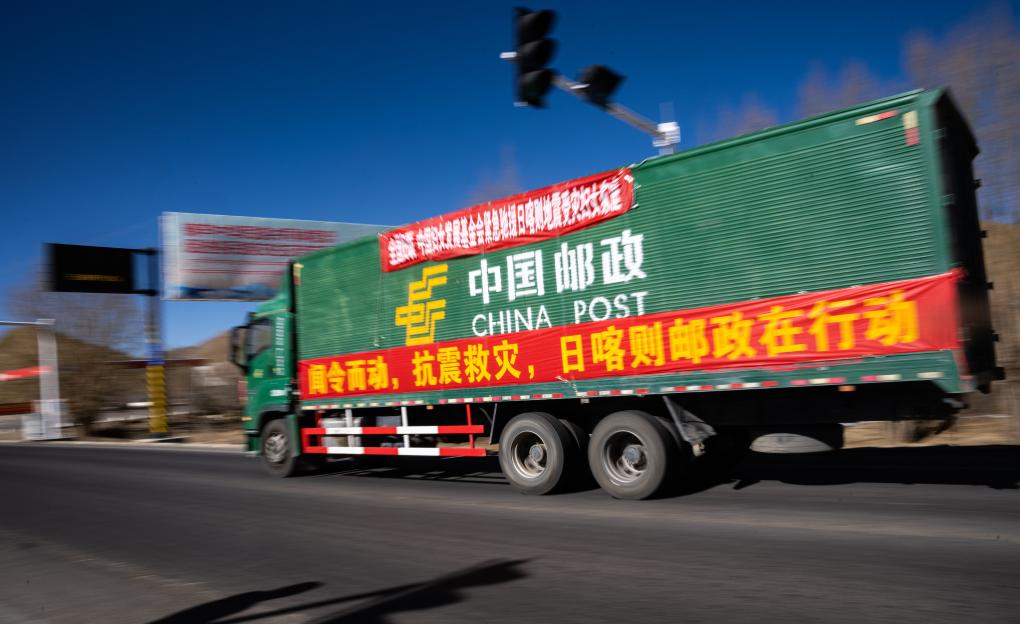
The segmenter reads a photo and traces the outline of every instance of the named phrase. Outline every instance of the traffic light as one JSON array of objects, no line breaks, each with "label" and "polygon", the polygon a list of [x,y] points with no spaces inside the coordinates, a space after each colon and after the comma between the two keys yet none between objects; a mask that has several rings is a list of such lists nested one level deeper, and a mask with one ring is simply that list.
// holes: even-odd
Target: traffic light
[{"label": "traffic light", "polygon": [[544,107],[543,99],[552,86],[555,75],[554,71],[546,66],[554,54],[556,45],[555,41],[547,38],[555,20],[555,12],[548,10],[533,11],[523,8],[515,8],[515,25],[516,45],[514,58],[516,65],[516,98],[518,103],[536,107]]},{"label": "traffic light", "polygon": [[578,89],[581,93],[590,103],[604,109],[608,106],[610,98],[623,80],[623,76],[604,66],[598,65],[593,65],[583,69],[579,76],[580,87]]}]

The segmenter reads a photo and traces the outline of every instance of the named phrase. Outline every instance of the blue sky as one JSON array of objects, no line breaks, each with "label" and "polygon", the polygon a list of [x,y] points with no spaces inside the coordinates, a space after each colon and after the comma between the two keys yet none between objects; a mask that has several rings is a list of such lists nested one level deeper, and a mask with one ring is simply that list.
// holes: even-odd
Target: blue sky
[{"label": "blue sky", "polygon": [[[509,152],[522,188],[531,188],[637,161],[654,154],[649,138],[563,93],[551,93],[546,111],[513,107],[510,66],[497,55],[511,47],[511,3],[153,2],[106,3],[96,2],[5,2],[0,34],[0,213],[4,216],[0,268],[0,320],[9,318],[4,299],[9,288],[38,269],[43,243],[57,242],[132,247],[156,246],[158,214],[171,211],[398,224],[466,206],[484,178],[496,178]],[[848,61],[862,61],[882,81],[901,82],[901,45],[907,34],[923,30],[937,37],[976,11],[969,3],[925,1],[856,4],[804,2],[652,3],[545,2],[530,8],[554,8],[560,15],[553,32],[560,46],[553,65],[569,77],[588,64],[606,64],[627,77],[618,94],[619,102],[655,118],[661,103],[671,102],[688,147],[699,143],[698,128],[712,124],[721,106],[734,106],[751,93],[786,121],[795,117],[797,87],[814,63],[835,70]],[[249,304],[169,301],[163,305],[168,346],[191,345],[241,321]]]}]

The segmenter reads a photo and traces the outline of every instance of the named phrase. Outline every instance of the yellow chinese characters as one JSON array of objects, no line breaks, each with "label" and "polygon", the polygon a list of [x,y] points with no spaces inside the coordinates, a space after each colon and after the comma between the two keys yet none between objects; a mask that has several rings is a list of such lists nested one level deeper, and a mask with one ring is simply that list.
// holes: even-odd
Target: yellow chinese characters
[{"label": "yellow chinese characters", "polygon": [[637,368],[641,366],[659,366],[665,362],[665,355],[663,345],[663,334],[661,321],[652,324],[631,326],[628,331],[631,359],[630,368]]},{"label": "yellow chinese characters", "polygon": [[[483,344],[470,344],[461,349],[456,346],[439,347],[434,355],[429,349],[415,350],[412,359],[412,372],[415,386],[420,388],[450,386],[458,386],[508,378],[519,379],[522,371],[517,368],[519,345],[504,339],[501,343],[493,346],[491,350]],[[490,364],[490,358],[494,361],[495,367]]]},{"label": "yellow chinese characters", "polygon": [[367,361],[368,385],[374,390],[388,389],[390,379],[389,368],[385,360],[382,356],[378,356]]},{"label": "yellow chinese characters", "polygon": [[914,343],[921,339],[917,303],[907,298],[903,291],[897,290],[884,295],[861,299],[835,299],[801,303],[793,308],[777,304],[752,308],[753,313],[734,309],[705,318],[680,317],[636,324],[619,328],[614,325],[560,336],[560,369],[563,374],[580,373],[592,374],[592,364],[607,372],[659,369],[669,362],[679,362],[683,365],[698,365],[708,361],[766,361],[792,354],[800,354],[806,358],[836,351],[849,351],[866,344],[872,348]]},{"label": "yellow chinese characters", "polygon": [[461,365],[461,355],[458,347],[443,347],[438,350],[437,357],[439,364],[439,384],[462,384]]},{"label": "yellow chinese characters", "polygon": [[561,337],[561,366],[563,373],[578,372],[583,372],[585,368],[584,345],[582,336],[578,334]]},{"label": "yellow chinese characters", "polygon": [[624,362],[626,354],[622,346],[623,331],[611,325],[603,331],[592,333],[590,338],[591,342],[592,363],[604,363],[606,371],[615,371],[624,370]]},{"label": "yellow chinese characters", "polygon": [[782,354],[806,351],[807,345],[799,341],[798,336],[803,333],[804,329],[793,322],[803,316],[803,310],[786,310],[780,305],[772,305],[769,312],[760,315],[756,318],[766,324],[758,342],[764,346],[768,357],[774,357]]},{"label": "yellow chinese characters", "polygon": [[864,301],[864,305],[868,307],[863,313],[864,318],[868,319],[868,326],[865,333],[865,338],[869,340],[876,340],[886,346],[891,346],[898,343],[909,343],[916,342],[919,337],[919,329],[916,302],[905,299],[903,291],[897,290],[887,296],[870,298]]},{"label": "yellow chinese characters", "polygon": [[326,364],[311,364],[307,370],[307,389],[309,396],[334,395],[349,392],[360,392],[384,390],[392,387],[388,364],[382,355],[368,359],[357,359],[345,361],[333,360]]},{"label": "yellow chinese characters", "polygon": [[839,341],[836,346],[838,350],[848,350],[855,347],[855,337],[854,324],[860,317],[860,313],[850,312],[838,312],[855,305],[856,300],[838,300],[836,301],[820,301],[814,304],[808,315],[812,322],[808,330],[814,339],[817,351],[826,352],[830,350],[830,331],[833,326],[838,328]]},{"label": "yellow chinese characters", "polygon": [[499,380],[508,374],[515,378],[520,378],[521,372],[515,366],[519,351],[519,346],[515,343],[510,343],[504,339],[500,344],[493,347],[493,355],[499,368],[495,375],[495,379]]},{"label": "yellow chinese characters", "polygon": [[469,384],[492,379],[488,367],[490,351],[480,344],[473,344],[467,346],[463,354],[464,370],[464,374]]},{"label": "yellow chinese characters", "polygon": [[743,356],[753,357],[758,353],[751,345],[752,328],[754,324],[753,320],[743,318],[743,314],[739,311],[735,311],[729,314],[710,318],[709,322],[713,325],[712,336],[714,348],[712,357],[719,358],[725,357],[731,360],[735,360]]},{"label": "yellow chinese characters", "polygon": [[308,367],[307,372],[307,387],[309,395],[323,395],[328,393],[326,377],[326,366],[322,364],[313,364]]},{"label": "yellow chinese characters", "polygon": [[668,331],[668,336],[671,361],[686,360],[694,364],[700,363],[711,351],[706,333],[706,319],[693,319],[686,323],[682,318],[676,318]]},{"label": "yellow chinese characters", "polygon": [[415,351],[412,360],[414,383],[415,387],[422,387],[433,386],[437,384],[438,380],[435,373],[436,358],[428,349],[421,351]]}]

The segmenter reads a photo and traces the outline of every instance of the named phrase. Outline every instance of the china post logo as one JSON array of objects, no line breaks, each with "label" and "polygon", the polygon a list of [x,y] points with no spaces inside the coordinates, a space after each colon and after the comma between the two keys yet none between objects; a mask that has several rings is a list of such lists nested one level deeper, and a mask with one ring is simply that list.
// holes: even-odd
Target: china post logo
[{"label": "china post logo", "polygon": [[446,299],[432,299],[433,289],[447,283],[447,263],[423,268],[422,279],[409,283],[407,304],[396,308],[395,325],[406,327],[406,346],[434,343],[436,323],[445,317]]}]

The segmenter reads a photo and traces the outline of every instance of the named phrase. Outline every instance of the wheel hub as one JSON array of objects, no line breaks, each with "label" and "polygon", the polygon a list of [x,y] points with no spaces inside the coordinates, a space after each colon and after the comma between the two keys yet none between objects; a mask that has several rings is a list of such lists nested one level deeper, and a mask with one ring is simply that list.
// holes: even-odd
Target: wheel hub
[{"label": "wheel hub", "polygon": [[635,468],[644,463],[645,456],[644,449],[641,445],[631,444],[623,448],[622,459],[629,467]]},{"label": "wheel hub", "polygon": [[548,458],[548,452],[545,442],[534,432],[526,431],[515,437],[509,444],[509,449],[515,471],[525,478],[533,479],[541,476],[545,471]]},{"label": "wheel hub", "polygon": [[633,433],[626,430],[621,430],[610,436],[602,452],[602,463],[606,472],[614,482],[625,484],[637,482],[642,479],[648,466],[648,454],[642,440]]},{"label": "wheel hub", "polygon": [[273,463],[282,463],[286,457],[287,449],[287,440],[285,436],[279,432],[275,432],[266,439],[264,450],[265,455],[268,460]]}]

